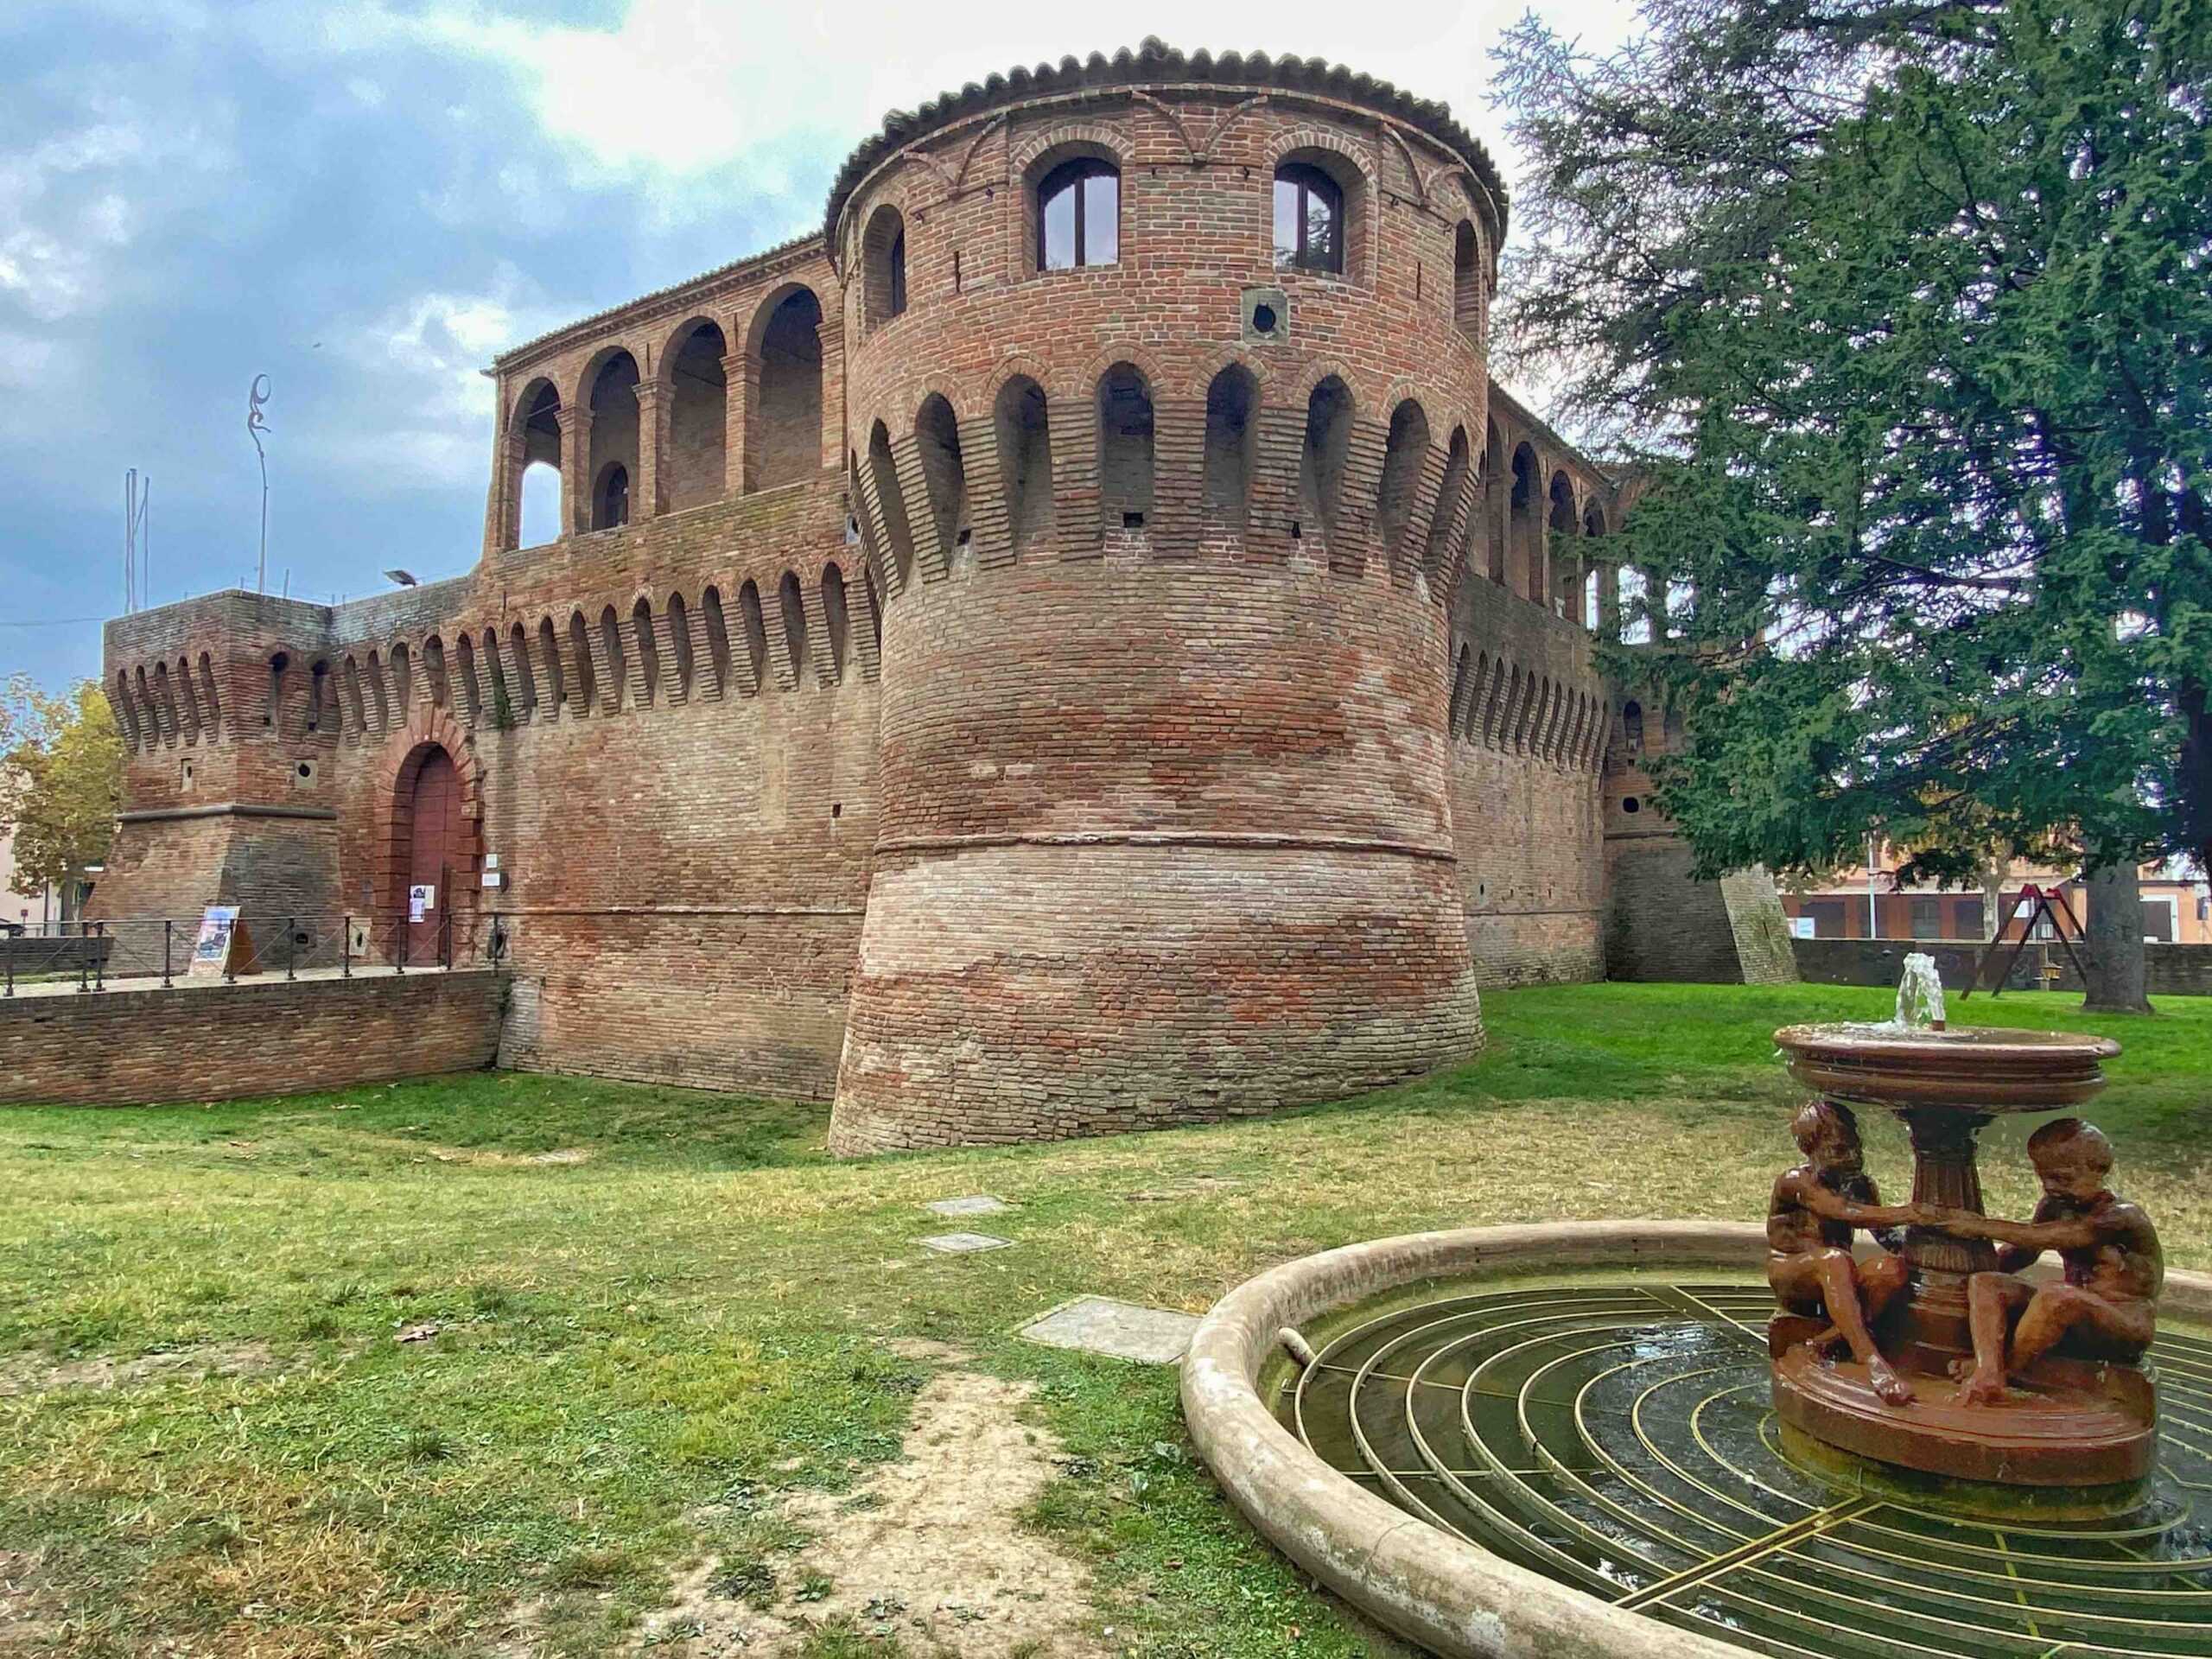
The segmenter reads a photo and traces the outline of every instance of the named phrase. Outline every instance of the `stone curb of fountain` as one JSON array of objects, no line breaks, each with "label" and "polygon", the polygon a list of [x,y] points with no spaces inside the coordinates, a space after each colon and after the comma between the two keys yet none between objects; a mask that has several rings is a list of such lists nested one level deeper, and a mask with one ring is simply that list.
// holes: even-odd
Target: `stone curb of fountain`
[{"label": "stone curb of fountain", "polygon": [[[1741,1659],[1745,1649],[1611,1606],[1421,1522],[1332,1469],[1274,1420],[1256,1387],[1282,1327],[1296,1328],[1327,1311],[1427,1278],[1466,1274],[1618,1267],[1691,1266],[1755,1271],[1764,1264],[1764,1229],[1751,1223],[1640,1222],[1548,1224],[1459,1230],[1365,1242],[1290,1262],[1245,1282],[1213,1306],[1194,1335],[1181,1372],[1181,1407],[1194,1443],[1226,1494],[1261,1534],[1323,1584],[1400,1635],[1447,1659]],[[2183,1321],[2212,1321],[2212,1275],[2170,1270],[2161,1308]]]}]

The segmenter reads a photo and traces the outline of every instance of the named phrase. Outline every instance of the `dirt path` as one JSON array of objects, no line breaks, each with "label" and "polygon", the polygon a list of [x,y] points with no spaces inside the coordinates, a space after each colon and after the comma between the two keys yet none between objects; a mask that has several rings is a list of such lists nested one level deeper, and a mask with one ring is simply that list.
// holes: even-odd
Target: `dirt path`
[{"label": "dirt path", "polygon": [[895,1637],[915,1659],[1104,1659],[1112,1650],[1097,1635],[1085,1569],[1018,1520],[1054,1474],[1055,1440],[1020,1420],[1032,1387],[957,1369],[940,1371],[918,1395],[901,1460],[885,1466],[853,1495],[810,1495],[793,1517],[817,1536],[789,1570],[779,1567],[773,1600],[764,1612],[730,1595],[734,1568],[711,1560],[677,1583],[675,1605],[652,1618],[642,1637],[658,1651],[697,1656],[789,1655],[801,1649],[810,1630],[843,1618],[861,1633]]}]

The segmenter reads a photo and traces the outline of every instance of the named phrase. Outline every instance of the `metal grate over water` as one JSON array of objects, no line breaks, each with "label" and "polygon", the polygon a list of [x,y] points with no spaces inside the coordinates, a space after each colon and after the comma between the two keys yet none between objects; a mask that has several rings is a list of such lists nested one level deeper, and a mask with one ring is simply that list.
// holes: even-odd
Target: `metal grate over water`
[{"label": "metal grate over water", "polygon": [[1344,1324],[1277,1403],[1284,1420],[1329,1464],[1410,1512],[1554,1580],[1673,1624],[1775,1655],[2069,1659],[2120,1655],[2212,1656],[2212,1343],[2164,1334],[2153,1352],[2161,1400],[2161,1465],[2144,1508],[2125,1520],[2074,1524],[1973,1522],[1825,1485],[1782,1457],[1769,1397],[1764,1326],[1772,1304],[1764,1285],[1635,1283],[1471,1292]]}]

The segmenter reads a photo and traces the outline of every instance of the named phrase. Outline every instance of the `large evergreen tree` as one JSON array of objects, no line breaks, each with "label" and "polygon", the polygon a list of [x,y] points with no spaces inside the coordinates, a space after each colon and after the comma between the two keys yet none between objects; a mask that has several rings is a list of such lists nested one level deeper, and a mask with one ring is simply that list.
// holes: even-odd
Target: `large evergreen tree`
[{"label": "large evergreen tree", "polygon": [[[1649,491],[1612,551],[1648,571],[1655,639],[1634,666],[1692,709],[1687,753],[1662,765],[1659,796],[1708,872],[1756,862],[1794,871],[1853,861],[1872,830],[1918,850],[1912,876],[1968,876],[1994,845],[2030,855],[2076,848],[2094,875],[2172,849],[2212,868],[2212,0],[1645,0],[1640,35],[1618,52],[1592,56],[1529,18],[1504,43],[1500,99],[1533,164],[1516,210],[1533,230],[1506,317],[1509,356],[1563,372],[1572,411],[1651,469]],[[2092,986],[2092,998],[2140,1004],[2138,977]]]}]

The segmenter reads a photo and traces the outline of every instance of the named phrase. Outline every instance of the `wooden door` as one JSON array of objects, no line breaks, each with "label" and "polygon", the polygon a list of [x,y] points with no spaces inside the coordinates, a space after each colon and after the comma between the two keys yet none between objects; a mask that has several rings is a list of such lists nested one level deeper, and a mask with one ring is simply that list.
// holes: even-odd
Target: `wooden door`
[{"label": "wooden door", "polygon": [[450,756],[440,747],[426,753],[414,779],[406,887],[423,886],[434,890],[421,921],[412,921],[409,892],[403,891],[401,918],[408,965],[436,962],[441,953],[440,918],[456,901],[451,887],[455,873],[464,867],[461,841],[464,828],[458,774]]}]

